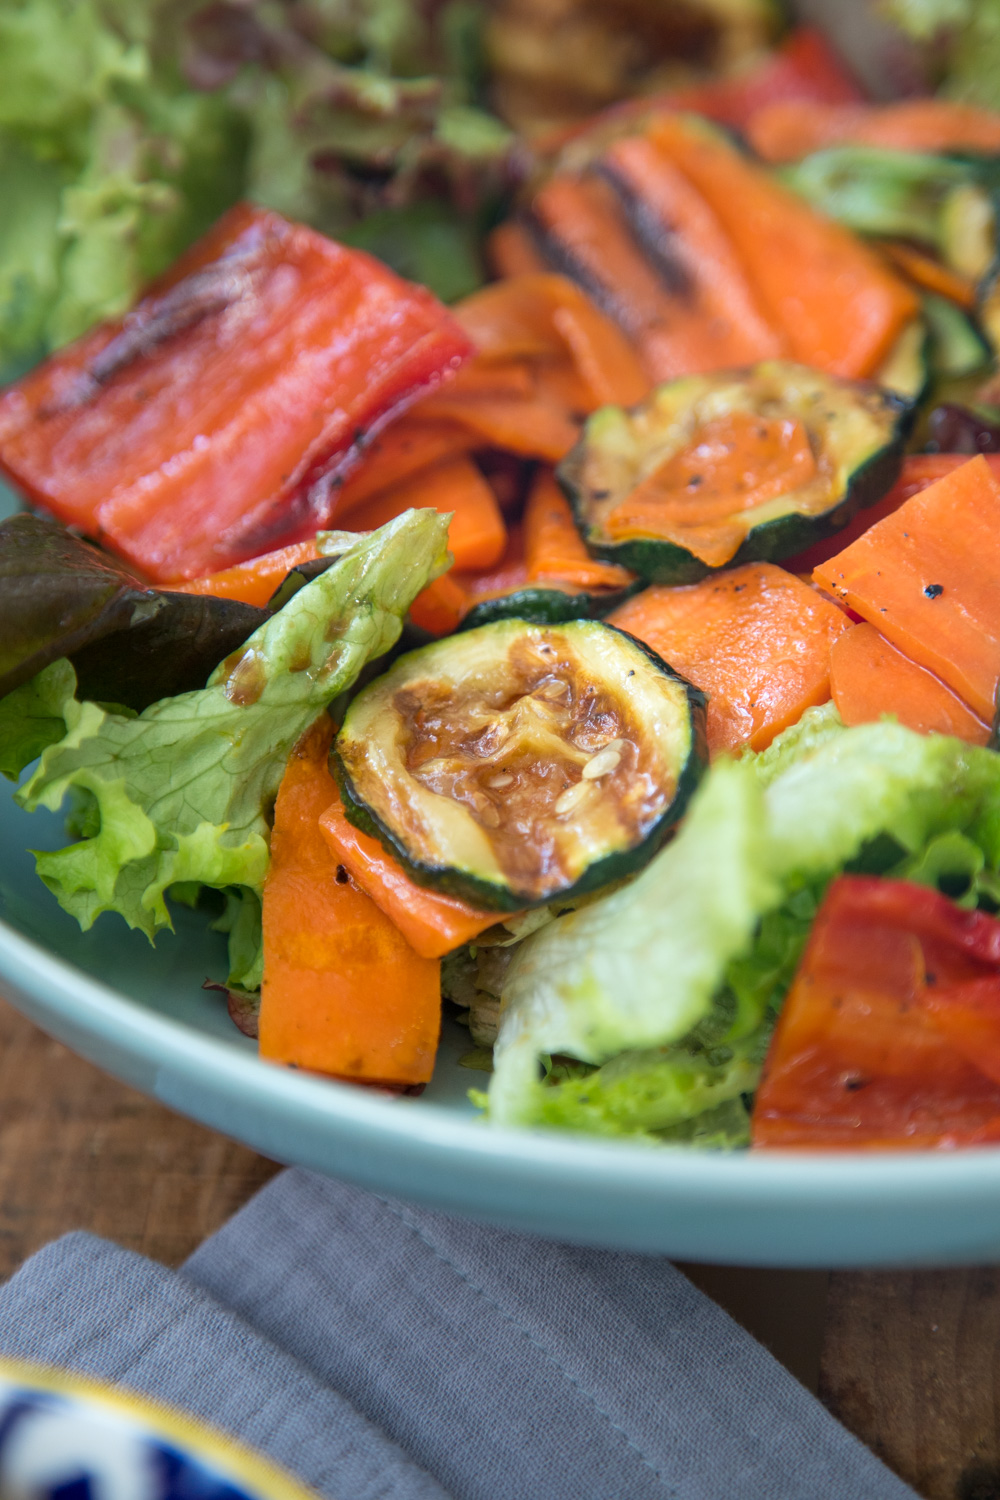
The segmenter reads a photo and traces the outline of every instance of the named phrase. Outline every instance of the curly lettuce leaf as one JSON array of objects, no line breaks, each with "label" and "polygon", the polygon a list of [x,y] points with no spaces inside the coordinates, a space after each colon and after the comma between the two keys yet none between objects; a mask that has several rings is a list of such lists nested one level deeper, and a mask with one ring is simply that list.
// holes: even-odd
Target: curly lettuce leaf
[{"label": "curly lettuce leaf", "polygon": [[[238,992],[246,1001],[261,989],[264,965],[261,898],[258,892],[244,886],[238,889],[230,889],[225,892],[226,905],[223,912],[213,924],[213,928],[228,935],[229,972],[226,983],[227,990]],[[176,890],[172,887],[171,895],[176,896]]]},{"label": "curly lettuce leaf", "polygon": [[[1000,756],[946,737],[918,735],[889,720],[846,730],[830,709],[814,711],[762,755],[716,764],[703,781],[680,833],[635,882],[567,917],[560,918],[525,941],[507,974],[489,1103],[490,1118],[503,1123],[534,1124],[551,1120],[562,1083],[540,1077],[544,1058],[557,1054],[604,1067],[623,1052],[680,1045],[745,1046],[759,1058],[828,881],[843,870],[876,854],[881,871],[938,881],[957,869],[986,892],[1000,869]],[[614,1108],[627,1120],[632,1109],[620,1085]],[[980,851],[981,862],[969,859],[968,844]],[[608,1130],[591,1111],[592,1127]]]},{"label": "curly lettuce leaf", "polygon": [[244,182],[247,127],[239,111],[227,99],[186,88],[176,62],[168,62],[151,19],[163,10],[150,0],[117,11],[100,0],[34,0],[29,4],[0,7],[0,200],[4,205],[0,241],[0,365],[66,342],[100,319],[124,313],[140,289],[238,197]]},{"label": "curly lettuce leaf", "polygon": [[24,769],[40,756],[46,748],[62,739],[66,731],[62,705],[74,694],[75,675],[68,661],[62,659],[53,662],[31,680],[0,699],[0,772],[9,779],[16,781]]},{"label": "curly lettuce leaf", "polygon": [[[540,1090],[534,1123],[549,1128],[575,1130],[611,1136],[670,1139],[716,1145],[741,1145],[746,1143],[748,1118],[741,1096],[756,1088],[763,1052],[752,1039],[727,1048],[704,1049],[694,1045],[678,1045],[655,1049],[622,1052],[598,1069],[567,1076],[557,1085]],[[707,1115],[711,1117],[707,1132],[698,1125]],[[737,1106],[723,1112],[722,1106]]]},{"label": "curly lettuce leaf", "polygon": [[132,719],[76,699],[67,680],[58,709],[65,721],[66,735],[44,752],[36,772],[18,794],[23,807],[57,810],[72,793],[92,799],[96,832],[61,851],[37,854],[35,868],[63,906],[87,929],[102,912],[115,911],[150,937],[171,923],[164,897],[170,885],[193,881],[210,887],[261,890],[268,863],[269,813],[292,745],[335,697],[353,683],[364,664],[393,646],[412,598],[447,565],[447,518],[423,509],[409,512],[361,539],[331,567],[300,590],[213,673],[206,688],[163,700]]},{"label": "curly lettuce leaf", "polygon": [[[315,0],[277,6],[265,0],[222,6],[201,0],[174,6],[155,0],[8,0],[0,8],[0,365],[9,379],[16,364],[74,338],[96,321],[121,315],[140,291],[236,200],[245,196],[339,237],[377,210],[400,222],[382,224],[378,242],[416,259],[428,282],[455,296],[484,275],[470,227],[503,189],[514,137],[494,117],[474,107],[479,7],[457,1],[426,9],[390,0],[340,8]],[[408,224],[400,215],[423,204],[442,209]]]}]

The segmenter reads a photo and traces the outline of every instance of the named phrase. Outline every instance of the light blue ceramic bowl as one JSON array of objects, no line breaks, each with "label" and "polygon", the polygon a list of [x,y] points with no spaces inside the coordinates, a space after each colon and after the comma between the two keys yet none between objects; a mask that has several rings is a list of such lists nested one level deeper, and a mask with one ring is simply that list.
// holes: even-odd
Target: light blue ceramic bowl
[{"label": "light blue ceramic bowl", "polygon": [[34,874],[29,848],[57,848],[64,842],[61,819],[51,814],[23,814],[0,782],[0,991],[44,1029],[114,1075],[178,1110],[270,1156],[454,1212],[560,1238],[669,1254],[680,1259],[767,1265],[818,1266],[982,1262],[1000,1260],[1000,1149],[926,1154],[786,1155],[718,1154],[606,1144],[568,1135],[502,1131],[485,1126],[464,1099],[468,1088],[486,1079],[456,1065],[468,1034],[446,1034],[433,1084],[420,1099],[393,1099],[265,1064],[229,1021],[222,996],[201,989],[205,976],[225,973],[224,939],[209,930],[204,916],[180,909],[175,934],[161,937],[155,950],[116,916],[103,916],[89,933],[81,933]]}]

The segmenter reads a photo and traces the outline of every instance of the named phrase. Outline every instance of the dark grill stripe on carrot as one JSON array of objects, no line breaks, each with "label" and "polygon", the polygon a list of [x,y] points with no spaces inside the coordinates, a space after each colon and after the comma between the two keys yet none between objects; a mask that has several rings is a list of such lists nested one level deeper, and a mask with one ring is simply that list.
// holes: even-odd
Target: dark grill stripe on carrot
[{"label": "dark grill stripe on carrot", "polygon": [[637,238],[647,256],[677,288],[672,327],[680,373],[694,373],[751,363],[787,353],[786,336],[768,321],[746,277],[738,256],[709,205],[694,187],[648,139],[636,135],[617,142],[603,156],[602,163],[621,198]]},{"label": "dark grill stripe on carrot", "polygon": [[649,139],[696,187],[715,214],[738,253],[768,319],[785,332],[793,357],[830,373],[851,377],[870,376],[887,356],[903,327],[918,312],[918,298],[870,247],[845,228],[822,216],[703,125],[684,116],[660,114],[648,128]]}]

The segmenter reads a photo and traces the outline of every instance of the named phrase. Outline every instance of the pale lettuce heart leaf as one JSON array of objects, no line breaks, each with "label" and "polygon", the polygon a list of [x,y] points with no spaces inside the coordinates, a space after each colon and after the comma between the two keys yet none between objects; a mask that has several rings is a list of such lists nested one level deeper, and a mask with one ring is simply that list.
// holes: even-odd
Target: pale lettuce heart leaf
[{"label": "pale lettuce heart leaf", "polygon": [[39,767],[17,796],[25,807],[58,810],[69,793],[92,800],[97,832],[60,851],[36,855],[37,873],[85,929],[104,911],[116,911],[151,938],[171,921],[163,895],[174,883],[195,882],[212,887],[262,889],[269,858],[269,814],[291,747],[331,701],[352,684],[363,666],[395,644],[407,609],[420,590],[447,566],[447,517],[430,510],[410,511],[361,539],[333,565],[301,589],[251,636],[244,647],[217,668],[204,689],[161,700],[136,717],[125,717],[75,698],[68,678],[58,709],[65,721],[66,735],[43,752]]},{"label": "pale lettuce heart leaf", "polygon": [[582,908],[558,918],[524,941],[511,965],[503,992],[503,1018],[494,1056],[495,1069],[489,1092],[490,1119],[503,1123],[536,1123],[546,1090],[538,1081],[540,1058],[556,1054],[600,1065],[622,1050],[664,1046],[685,1036],[707,1012],[728,961],[748,949],[761,912],[776,904],[781,894],[766,859],[764,793],[749,765],[723,761],[706,776],[675,839],[633,882]]},{"label": "pale lettuce heart leaf", "polygon": [[918,734],[888,719],[803,741],[799,755],[787,763],[766,789],[768,839],[776,873],[786,889],[837,872],[858,854],[864,844],[880,835],[889,835],[906,853],[917,853],[931,837],[948,829],[980,825],[1000,787],[1000,760],[995,754],[949,737]]},{"label": "pale lettuce heart leaf", "polygon": [[[490,1118],[501,1123],[538,1124],[559,1108],[548,1096],[564,1085],[540,1080],[544,1060],[556,1054],[603,1066],[619,1053],[679,1044],[709,1018],[726,1045],[766,1028],[777,990],[788,981],[825,884],[880,839],[894,852],[889,863],[917,872],[920,853],[945,835],[960,834],[982,851],[984,869],[971,871],[980,883],[1000,865],[1000,756],[946,737],[919,735],[889,720],[846,730],[831,710],[819,710],[777,740],[766,754],[714,765],[704,780],[678,837],[654,859],[637,881],[528,937],[511,966],[502,996],[501,1023],[489,1096]],[[623,1120],[636,1108],[619,1079],[615,1107]],[[588,1116],[606,1134],[610,1115],[607,1107]],[[949,839],[950,860],[937,859],[935,868],[956,868],[957,850]],[[634,1089],[649,1092],[649,1071],[635,1075]],[[659,1084],[669,1093],[663,1058]]]}]

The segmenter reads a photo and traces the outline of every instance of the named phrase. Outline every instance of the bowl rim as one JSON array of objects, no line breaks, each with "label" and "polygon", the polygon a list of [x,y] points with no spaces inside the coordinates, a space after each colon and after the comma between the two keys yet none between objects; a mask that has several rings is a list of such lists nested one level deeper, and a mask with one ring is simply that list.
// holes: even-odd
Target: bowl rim
[{"label": "bowl rim", "polygon": [[[1000,1147],[902,1151],[696,1151],[684,1146],[658,1148],[566,1132],[495,1127],[476,1117],[462,1115],[463,1130],[457,1134],[455,1107],[376,1093],[347,1083],[282,1068],[145,1006],[59,957],[0,919],[0,980],[43,1003],[46,1012],[152,1065],[158,1073],[180,1072],[197,1083],[226,1087],[285,1113],[308,1111],[319,1126],[350,1128],[354,1140],[442,1155],[445,1163],[459,1161],[488,1175],[514,1167],[522,1178],[541,1186],[557,1171],[562,1182],[585,1188],[595,1174],[612,1174],[621,1187],[669,1196],[671,1189],[682,1189],[688,1200],[766,1205],[768,1200],[828,1204],[832,1193],[855,1206],[911,1203],[916,1194],[933,1193],[939,1207],[966,1199],[970,1191],[1000,1187]],[[102,1067],[99,1053],[90,1059]]]}]

